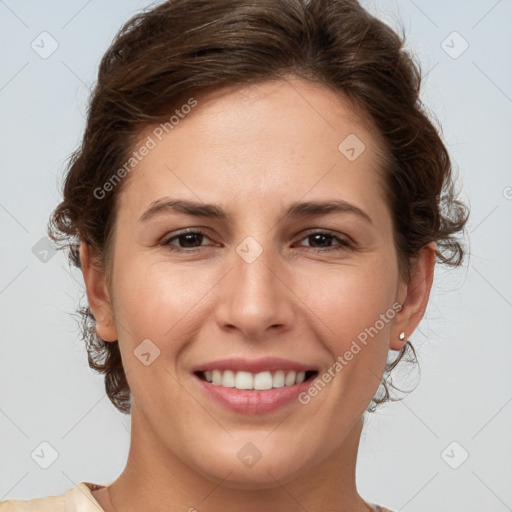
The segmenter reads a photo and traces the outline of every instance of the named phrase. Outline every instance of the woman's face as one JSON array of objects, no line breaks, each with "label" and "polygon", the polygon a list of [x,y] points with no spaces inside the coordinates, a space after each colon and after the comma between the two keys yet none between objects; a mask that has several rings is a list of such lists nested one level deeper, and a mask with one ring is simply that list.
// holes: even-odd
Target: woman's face
[{"label": "woman's face", "polygon": [[[122,184],[113,241],[111,295],[115,324],[98,321],[98,333],[105,339],[118,340],[133,399],[133,440],[167,461],[171,456],[203,475],[233,486],[268,486],[305,473],[337,456],[379,387],[389,348],[400,348],[399,331],[411,328],[397,311],[405,299],[407,286],[400,280],[390,215],[378,173],[377,140],[351,111],[348,101],[317,85],[296,79],[195,96],[197,104],[171,128],[152,126],[141,135],[140,145],[150,148]],[[314,370],[316,377],[297,385],[297,372]],[[238,387],[277,386],[267,391],[233,388],[233,376]],[[320,380],[316,393],[307,389]]]}]

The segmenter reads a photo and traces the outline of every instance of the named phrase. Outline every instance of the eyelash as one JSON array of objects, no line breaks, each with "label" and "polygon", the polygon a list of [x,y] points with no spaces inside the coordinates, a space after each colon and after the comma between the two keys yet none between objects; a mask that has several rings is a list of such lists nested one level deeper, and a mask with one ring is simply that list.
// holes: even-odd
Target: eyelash
[{"label": "eyelash", "polygon": [[[317,248],[311,247],[310,249],[318,253],[322,253],[334,251],[341,251],[354,250],[355,248],[354,244],[350,241],[338,237],[329,231],[320,230],[311,232],[304,236],[301,240],[317,235],[325,235],[340,243],[339,246],[324,248]],[[201,235],[207,238],[209,237],[204,232],[196,230],[190,229],[189,230],[183,231],[168,238],[163,240],[161,243],[162,246],[166,246],[170,251],[177,252],[183,252],[187,253],[196,252],[206,246],[203,246],[188,248],[177,247],[170,243],[182,236],[191,234],[196,235]]]}]

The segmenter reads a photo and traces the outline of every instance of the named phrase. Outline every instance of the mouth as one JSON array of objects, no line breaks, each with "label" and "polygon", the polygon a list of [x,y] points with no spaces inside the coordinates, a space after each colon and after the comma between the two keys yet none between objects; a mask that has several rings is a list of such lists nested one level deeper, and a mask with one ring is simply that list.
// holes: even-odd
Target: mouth
[{"label": "mouth", "polygon": [[280,410],[286,407],[292,407],[303,406],[300,397],[310,386],[312,382],[319,373],[319,368],[288,359],[276,357],[264,357],[259,359],[237,358],[228,358],[202,363],[190,370],[201,392],[213,403],[221,406],[224,410],[246,415],[258,415]]},{"label": "mouth", "polygon": [[263,391],[278,388],[289,387],[301,384],[313,380],[318,374],[317,370],[298,371],[292,370],[269,370],[256,373],[245,371],[223,370],[215,369],[206,371],[197,371],[193,373],[201,380],[217,386],[247,391]]},{"label": "mouth", "polygon": [[226,370],[196,370],[193,374],[200,389],[208,398],[225,409],[237,414],[250,415],[260,415],[277,411],[285,407],[303,407],[300,397],[309,387],[318,374],[317,370],[296,371],[292,370],[285,370],[262,371],[255,373],[246,371]]}]

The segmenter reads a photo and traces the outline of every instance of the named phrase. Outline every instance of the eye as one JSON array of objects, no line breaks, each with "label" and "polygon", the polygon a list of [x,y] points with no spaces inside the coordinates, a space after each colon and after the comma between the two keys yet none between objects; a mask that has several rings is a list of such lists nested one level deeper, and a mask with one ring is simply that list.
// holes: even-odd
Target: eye
[{"label": "eye", "polygon": [[[316,231],[308,234],[301,240],[308,240],[312,248],[318,252],[334,251],[354,249],[354,246],[352,242],[345,238],[341,238],[330,232],[326,231]],[[333,246],[333,242],[338,244]]]},{"label": "eye", "polygon": [[[208,238],[202,231],[192,230],[190,229],[174,235],[162,241],[161,245],[168,247],[170,250],[177,251],[190,249],[194,250],[204,246],[202,242]],[[188,252],[193,252],[189,250]]]},{"label": "eye", "polygon": [[[190,252],[194,252],[212,245],[219,245],[214,243],[212,244],[202,243],[206,240],[210,240],[205,233],[199,230],[188,229],[164,239],[160,244],[173,251]],[[328,231],[315,231],[307,234],[302,240],[307,240],[311,249],[317,252],[337,251],[346,250],[354,250],[356,246],[349,240],[338,236]],[[302,244],[298,244],[304,247],[309,247]]]}]

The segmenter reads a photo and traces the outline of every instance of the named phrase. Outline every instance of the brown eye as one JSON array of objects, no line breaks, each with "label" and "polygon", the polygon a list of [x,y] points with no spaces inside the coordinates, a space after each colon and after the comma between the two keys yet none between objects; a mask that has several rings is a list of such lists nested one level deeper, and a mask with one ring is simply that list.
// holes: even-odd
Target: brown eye
[{"label": "brown eye", "polygon": [[161,245],[165,246],[172,250],[177,250],[177,251],[189,249],[196,249],[204,246],[207,244],[203,244],[204,239],[209,239],[206,235],[200,231],[185,231],[187,232],[182,232],[163,240],[161,243]]},{"label": "brown eye", "polygon": [[312,249],[316,249],[320,251],[339,250],[353,249],[353,244],[347,240],[339,237],[329,232],[321,231],[310,233],[301,240],[308,240],[309,245]]}]

